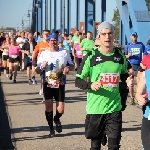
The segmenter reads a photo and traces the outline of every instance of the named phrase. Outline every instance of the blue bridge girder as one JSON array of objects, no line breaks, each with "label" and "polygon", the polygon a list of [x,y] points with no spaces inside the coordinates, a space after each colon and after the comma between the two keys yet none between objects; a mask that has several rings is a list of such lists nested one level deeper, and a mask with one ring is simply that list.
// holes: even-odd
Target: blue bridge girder
[{"label": "blue bridge girder", "polygon": [[[81,30],[81,26],[83,28],[83,32],[91,31],[92,33],[94,30],[93,20],[95,17],[95,22],[98,23],[102,22],[102,21],[106,20],[106,0],[33,0],[33,11],[35,11],[35,12],[32,16],[32,24],[31,28],[33,32],[37,31],[42,32],[43,29],[47,29],[51,31],[52,32],[56,30],[56,29],[61,31],[59,32],[64,32],[70,33],[73,29],[77,29]],[[36,3],[37,5],[38,2],[38,9],[37,7]],[[95,2],[95,7],[93,5]],[[95,8],[95,12],[94,9],[94,7]]]}]

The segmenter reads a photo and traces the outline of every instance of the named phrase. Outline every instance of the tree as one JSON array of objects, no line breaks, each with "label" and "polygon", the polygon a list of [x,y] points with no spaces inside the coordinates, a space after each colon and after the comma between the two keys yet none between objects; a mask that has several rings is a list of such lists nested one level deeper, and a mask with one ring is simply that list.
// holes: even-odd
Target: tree
[{"label": "tree", "polygon": [[147,5],[149,12],[150,10],[150,0],[144,0],[146,1],[146,5]]},{"label": "tree", "polygon": [[118,39],[119,39],[119,34],[120,20],[120,16],[118,8],[117,7],[114,11],[114,13],[112,21],[114,26],[115,34],[115,38]]}]

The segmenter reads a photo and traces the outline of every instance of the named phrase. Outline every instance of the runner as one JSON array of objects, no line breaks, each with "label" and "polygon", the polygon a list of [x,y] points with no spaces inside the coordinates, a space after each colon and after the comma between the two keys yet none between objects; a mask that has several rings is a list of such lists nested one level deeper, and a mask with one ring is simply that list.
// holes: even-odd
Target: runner
[{"label": "runner", "polygon": [[137,99],[139,105],[142,106],[143,106],[143,115],[141,131],[141,137],[143,148],[145,150],[149,150],[150,146],[150,115],[150,86],[149,82],[150,78],[149,79],[150,75],[150,55],[147,55],[143,57],[142,63],[146,70],[141,73],[139,83],[137,87],[136,95],[136,99]]},{"label": "runner", "polygon": [[59,50],[60,51],[64,49],[63,42],[64,41],[60,41],[58,42]]},{"label": "runner", "polygon": [[83,52],[83,57],[90,51],[88,50],[92,50],[94,47],[94,40],[92,40],[92,34],[89,30],[87,33],[87,38],[83,39],[81,43],[80,42],[80,47]]},{"label": "runner", "polygon": [[7,33],[5,37],[6,39],[3,43],[1,48],[3,49],[1,49],[3,52],[3,60],[4,74],[6,74],[6,77],[9,77],[9,51],[8,53],[10,43],[10,39],[8,34]]},{"label": "runner", "polygon": [[15,38],[11,38],[10,41],[11,45],[10,43],[9,50],[9,72],[10,74],[9,79],[12,80],[13,75],[14,77],[13,82],[16,83],[17,69],[18,69],[19,61],[19,51],[20,49],[16,42]]},{"label": "runner", "polygon": [[[32,66],[32,59],[31,61],[32,57],[33,50],[34,50],[37,43],[33,41],[33,36],[30,32],[28,35],[28,42],[27,42],[22,46],[22,50],[21,50],[23,54],[24,52],[24,59],[25,69],[27,68],[28,83],[29,86],[31,83],[32,83],[30,69],[32,67],[32,77],[36,76],[35,75],[35,68],[36,67]],[[35,81],[33,80],[34,81],[33,84],[35,84]]]},{"label": "runner", "polygon": [[68,39],[68,35],[66,33],[64,36],[63,46],[65,46],[63,47],[67,49],[71,57],[72,61],[73,61],[72,48],[71,49],[72,45],[72,44],[71,40]]},{"label": "runner", "polygon": [[[140,63],[142,59],[142,53],[144,52],[145,48],[144,44],[142,42],[138,42],[138,40],[137,42],[138,36],[136,32],[133,32],[131,35],[131,42],[127,44],[126,50],[127,54],[126,56],[128,59],[130,63],[131,64],[134,71],[134,75],[133,78],[135,75],[136,79],[137,85],[138,83],[138,81],[137,74],[140,67]],[[134,105],[135,105],[134,94],[134,87],[135,86],[129,88],[129,89],[131,100],[131,104]]]},{"label": "runner", "polygon": [[[0,32],[0,46],[2,46],[2,45],[6,39],[5,40],[4,33],[2,32]],[[0,51],[0,67],[2,67],[2,51]]]},{"label": "runner", "polygon": [[150,54],[150,39],[149,39],[145,48],[144,53],[143,55],[147,55]]},{"label": "runner", "polygon": [[[74,36],[72,38],[72,55],[74,50],[75,52],[74,48],[74,44],[79,42],[79,33],[80,35],[79,30],[76,30]],[[75,67],[75,71],[77,71],[77,64],[75,59],[74,59]],[[82,35],[81,33],[80,38]],[[75,58],[75,56],[73,57]]]},{"label": "runner", "polygon": [[[16,39],[17,44],[19,45],[20,49],[22,48],[23,44],[27,42],[27,39],[25,37],[25,32],[21,32],[21,36]],[[24,53],[21,53],[21,51],[19,52],[20,66],[20,71],[24,71]]]},{"label": "runner", "polygon": [[38,32],[37,33],[37,37],[38,37],[37,41],[34,41],[38,43],[39,42],[43,41],[42,35]]},{"label": "runner", "polygon": [[[119,150],[121,137],[122,125],[121,100],[119,92],[119,77],[123,76],[123,81],[124,83],[128,76],[127,71],[127,64],[125,56],[120,52],[113,47],[114,31],[114,26],[107,22],[102,22],[98,28],[98,34],[100,35],[100,39],[101,47],[96,50],[89,51],[83,58],[80,69],[78,71],[77,77],[75,82],[76,86],[84,90],[88,88],[87,99],[87,103],[86,108],[87,114],[85,124],[85,134],[87,139],[91,139],[91,150],[98,150],[100,149],[104,131],[105,131],[108,138],[108,149],[115,150]],[[130,78],[128,78],[127,83],[128,87],[131,85]],[[84,79],[89,76],[91,81],[87,82]]]},{"label": "runner", "polygon": [[[51,35],[49,40],[49,48],[42,52],[38,60],[36,72],[38,73],[42,72],[43,68],[45,71],[45,76],[46,76],[44,85],[44,89],[43,89],[45,101],[46,111],[45,110],[46,119],[50,128],[50,136],[54,136],[55,133],[53,125],[53,98],[55,99],[56,103],[56,114],[54,117],[54,122],[56,125],[56,130],[58,133],[62,132],[62,128],[60,120],[60,118],[64,112],[65,89],[65,84],[64,77],[68,72],[69,70],[73,70],[74,68],[73,64],[70,57],[69,53],[65,50],[58,51],[58,36],[52,35]],[[70,65],[69,67],[65,66],[67,65],[68,62]]]},{"label": "runner", "polygon": [[[81,43],[80,44],[80,48],[82,51],[83,58],[89,51],[90,51],[94,49],[94,44],[95,46],[94,41],[93,39],[92,41],[92,33],[88,31],[87,34],[87,38],[83,39]],[[85,80],[88,82],[89,81],[89,77],[88,76]],[[87,90],[85,90],[85,93],[87,93]]]},{"label": "runner", "polygon": [[75,70],[76,72],[79,67],[82,61],[82,56],[83,58],[82,54],[82,50],[80,48],[80,43],[82,42],[82,38],[83,37],[79,36],[79,41],[75,43],[74,42],[74,47],[72,51],[72,55],[74,56],[76,64],[76,70]]},{"label": "runner", "polygon": [[[32,62],[33,66],[36,66],[36,59],[40,56],[41,52],[45,50],[48,46],[48,37],[50,33],[50,31],[48,30],[43,30],[43,34],[42,32],[43,37],[43,41],[38,43],[37,44],[35,47],[34,51],[32,55]],[[45,74],[43,70],[43,73],[39,76],[41,76],[41,86],[39,94],[42,95],[43,93],[43,83],[44,85],[43,80],[43,74]],[[32,79],[33,84],[37,84],[36,79],[35,81],[35,76],[33,76]]]}]

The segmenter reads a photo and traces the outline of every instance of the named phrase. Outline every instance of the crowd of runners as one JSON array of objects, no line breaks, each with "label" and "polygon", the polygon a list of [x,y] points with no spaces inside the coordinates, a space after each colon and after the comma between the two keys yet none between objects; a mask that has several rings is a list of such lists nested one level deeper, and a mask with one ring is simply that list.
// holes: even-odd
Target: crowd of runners
[{"label": "crowd of runners", "polygon": [[[87,114],[85,122],[85,135],[87,139],[91,139],[91,150],[100,150],[101,144],[106,145],[108,139],[108,150],[119,150],[122,130],[122,111],[124,111],[126,107],[126,101],[129,93],[131,100],[131,105],[135,105],[137,103],[143,106],[143,113],[144,115],[142,123],[142,131],[141,135],[142,139],[142,144],[145,150],[149,150],[150,144],[150,131],[149,127],[150,123],[150,103],[148,102],[150,90],[149,78],[150,60],[150,39],[146,46],[141,42],[138,41],[138,36],[137,32],[131,33],[131,41],[125,46],[121,46],[114,36],[114,29],[113,25],[107,22],[102,22],[98,27],[97,32],[97,36],[95,39],[90,31],[85,34],[77,30],[73,33],[69,34],[63,33],[59,33],[59,30],[52,33],[48,30],[43,30],[43,33],[36,32],[33,34],[26,31],[17,31],[16,33],[8,34],[0,33],[0,64],[4,69],[4,75],[15,84],[17,81],[17,71],[26,71],[27,75],[27,85],[37,84],[36,76],[40,76],[41,78],[39,90],[39,94],[44,96],[45,112],[46,119],[50,128],[50,137],[54,136],[55,134],[53,123],[54,122],[56,126],[56,130],[58,133],[62,132],[62,127],[60,119],[64,112],[65,92],[65,87],[67,75],[70,71],[76,71],[75,85],[87,93],[87,99],[86,110]],[[53,98],[56,102],[56,112],[53,118]],[[136,95],[134,95],[135,84],[137,89]],[[145,135],[149,132],[149,136]]]}]

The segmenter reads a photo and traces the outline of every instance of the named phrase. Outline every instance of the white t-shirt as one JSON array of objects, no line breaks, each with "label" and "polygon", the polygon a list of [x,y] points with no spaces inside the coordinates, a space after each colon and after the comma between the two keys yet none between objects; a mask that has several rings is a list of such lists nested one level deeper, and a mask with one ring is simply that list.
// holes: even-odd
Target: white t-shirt
[{"label": "white t-shirt", "polygon": [[38,59],[37,63],[37,67],[41,67],[42,68],[41,66],[44,61],[47,61],[48,63],[48,64],[45,69],[45,73],[46,79],[49,84],[51,84],[52,89],[53,88],[58,88],[56,85],[56,87],[52,84],[54,84],[54,82],[58,82],[58,81],[62,82],[63,79],[62,79],[64,75],[63,74],[63,68],[66,67],[67,63],[70,63],[68,64],[73,65],[73,63],[71,59],[70,55],[68,51],[64,49],[64,50],[53,52],[48,51],[50,50],[46,50],[41,53],[39,58]]}]

